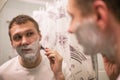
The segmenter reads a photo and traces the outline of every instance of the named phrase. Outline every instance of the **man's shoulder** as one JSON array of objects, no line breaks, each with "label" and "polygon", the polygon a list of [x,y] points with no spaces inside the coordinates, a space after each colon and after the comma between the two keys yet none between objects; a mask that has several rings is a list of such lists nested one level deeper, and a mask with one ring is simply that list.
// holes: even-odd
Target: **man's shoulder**
[{"label": "man's shoulder", "polygon": [[11,59],[4,63],[0,66],[0,73],[3,72],[5,71],[3,70],[6,70],[12,66],[16,61],[17,57],[15,57]]}]

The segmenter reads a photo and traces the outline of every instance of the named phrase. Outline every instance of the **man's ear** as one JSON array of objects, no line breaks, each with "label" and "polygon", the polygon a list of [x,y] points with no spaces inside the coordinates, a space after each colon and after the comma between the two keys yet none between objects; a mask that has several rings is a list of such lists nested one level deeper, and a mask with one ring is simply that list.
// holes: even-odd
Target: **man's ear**
[{"label": "man's ear", "polygon": [[100,28],[100,29],[104,30],[107,26],[109,18],[108,11],[108,9],[105,3],[101,0],[96,0],[93,5],[95,5],[92,7],[94,7],[96,15],[96,19],[97,23]]}]

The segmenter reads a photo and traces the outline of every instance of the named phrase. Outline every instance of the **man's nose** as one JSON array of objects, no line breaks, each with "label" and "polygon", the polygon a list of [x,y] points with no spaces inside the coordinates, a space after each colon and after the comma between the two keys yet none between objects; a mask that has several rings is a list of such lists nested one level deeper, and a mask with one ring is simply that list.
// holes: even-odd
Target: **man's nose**
[{"label": "man's nose", "polygon": [[70,33],[74,33],[76,31],[75,26],[71,25],[70,25],[68,29],[69,34]]},{"label": "man's nose", "polygon": [[21,43],[23,45],[28,45],[29,43],[29,42],[28,38],[24,37],[23,36]]}]

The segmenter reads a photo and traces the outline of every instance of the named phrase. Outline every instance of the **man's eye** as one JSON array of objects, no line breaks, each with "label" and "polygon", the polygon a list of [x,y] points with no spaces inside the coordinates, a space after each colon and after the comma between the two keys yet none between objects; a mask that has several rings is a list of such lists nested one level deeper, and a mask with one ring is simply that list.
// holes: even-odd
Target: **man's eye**
[{"label": "man's eye", "polygon": [[21,35],[17,35],[13,37],[13,40],[18,41],[23,37]]},{"label": "man's eye", "polygon": [[69,13],[69,16],[71,19],[74,18],[73,14]]},{"label": "man's eye", "polygon": [[28,37],[31,37],[34,33],[33,32],[29,32],[25,35]]}]

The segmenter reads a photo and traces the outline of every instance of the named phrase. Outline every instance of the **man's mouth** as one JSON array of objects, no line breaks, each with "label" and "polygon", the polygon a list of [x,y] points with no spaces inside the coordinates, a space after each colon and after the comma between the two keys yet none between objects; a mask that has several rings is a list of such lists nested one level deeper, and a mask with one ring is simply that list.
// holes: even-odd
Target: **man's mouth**
[{"label": "man's mouth", "polygon": [[24,52],[29,52],[33,50],[31,49],[21,49],[23,53]]}]

